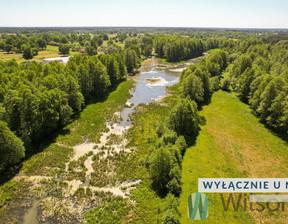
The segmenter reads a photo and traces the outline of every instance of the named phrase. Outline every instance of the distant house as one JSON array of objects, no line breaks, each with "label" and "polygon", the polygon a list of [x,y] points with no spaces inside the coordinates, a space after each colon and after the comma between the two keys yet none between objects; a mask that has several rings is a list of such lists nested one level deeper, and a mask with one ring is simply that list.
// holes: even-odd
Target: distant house
[{"label": "distant house", "polygon": [[67,57],[63,57],[51,58],[47,58],[43,59],[42,63],[45,64],[49,64],[54,61],[58,61],[63,64],[66,65],[68,62],[70,57],[68,55]]}]

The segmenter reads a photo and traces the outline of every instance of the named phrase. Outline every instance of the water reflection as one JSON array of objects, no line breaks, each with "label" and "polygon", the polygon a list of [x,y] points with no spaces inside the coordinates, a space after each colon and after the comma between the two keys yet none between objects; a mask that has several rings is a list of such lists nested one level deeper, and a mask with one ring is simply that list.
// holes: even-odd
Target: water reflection
[{"label": "water reflection", "polygon": [[[133,113],[136,106],[142,103],[149,103],[166,95],[166,91],[165,86],[169,86],[174,84],[179,81],[179,77],[182,71],[191,64],[198,62],[200,58],[194,59],[184,63],[170,64],[166,64],[162,63],[161,59],[154,57],[147,60],[142,63],[140,72],[134,76],[128,78],[135,80],[135,90],[132,94],[133,96],[127,101],[134,106],[128,108],[124,108],[121,114],[122,119],[118,124],[124,127],[132,125],[131,124],[129,119],[129,115]],[[159,80],[159,82],[149,83],[149,79]]]}]

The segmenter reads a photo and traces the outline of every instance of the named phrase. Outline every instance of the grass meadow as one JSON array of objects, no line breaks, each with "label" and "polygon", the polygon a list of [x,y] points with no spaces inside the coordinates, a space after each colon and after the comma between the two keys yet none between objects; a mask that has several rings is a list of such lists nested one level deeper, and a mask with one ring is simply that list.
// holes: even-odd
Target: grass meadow
[{"label": "grass meadow", "polygon": [[[287,143],[269,130],[265,128],[253,114],[248,105],[240,102],[235,93],[228,93],[221,90],[213,94],[212,101],[208,106],[204,106],[200,114],[206,118],[206,125],[202,126],[195,145],[187,149],[182,164],[182,193],[180,197],[180,201],[181,223],[192,223],[193,221],[188,218],[187,209],[187,204],[188,196],[193,193],[198,192],[198,178],[283,178],[287,177],[288,170],[287,151]],[[266,212],[267,209],[261,213],[253,212],[244,212],[242,200],[242,207],[236,213],[231,206],[228,211],[223,213],[223,207],[219,192],[215,194],[207,194],[209,201],[209,215],[207,219],[200,222],[203,223],[283,223],[284,219],[265,218],[261,219],[257,218],[261,215],[276,215],[280,212]],[[277,206],[271,203],[271,207],[274,208]],[[224,198],[228,198],[228,194],[224,194]],[[257,219],[251,218],[253,214]],[[279,215],[285,215],[283,212]],[[236,198],[237,194],[234,194]]]},{"label": "grass meadow", "polygon": [[[42,62],[43,59],[46,58],[50,58],[63,56],[63,55],[59,53],[59,51],[58,46],[47,45],[47,48],[38,52],[38,55],[34,56],[32,60],[31,58],[31,61]],[[8,61],[12,59],[14,59],[19,63],[27,61],[22,57],[22,53],[18,53],[12,52],[8,54],[7,52],[1,51],[0,52],[0,61]],[[77,53],[78,52],[74,52],[70,51],[70,55],[73,55]]]}]

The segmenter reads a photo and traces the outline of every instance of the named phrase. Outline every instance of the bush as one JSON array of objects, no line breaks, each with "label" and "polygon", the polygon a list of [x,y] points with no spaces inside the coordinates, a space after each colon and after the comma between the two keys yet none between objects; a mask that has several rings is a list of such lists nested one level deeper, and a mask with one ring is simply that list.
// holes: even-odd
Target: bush
[{"label": "bush", "polygon": [[170,224],[176,223],[180,223],[179,219],[180,215],[179,211],[178,210],[179,202],[178,200],[174,195],[169,193],[166,197],[165,199],[166,203],[164,210],[165,211],[162,224],[163,223],[172,223]]},{"label": "bush", "polygon": [[156,132],[158,136],[159,137],[160,137],[164,134],[165,128],[164,124],[162,123],[160,123],[157,128]]},{"label": "bush", "polygon": [[180,150],[180,152],[182,155],[183,156],[187,147],[187,146],[184,136],[179,136],[176,141],[175,143],[176,147]]},{"label": "bush", "polygon": [[85,218],[85,223],[89,224],[90,223],[101,223],[106,224],[115,223],[121,223],[122,218],[126,216],[129,210],[130,210],[129,205],[126,200],[120,197],[116,197],[118,198],[111,198],[111,200],[107,199],[101,207],[96,207],[87,211],[83,216],[84,220]]},{"label": "bush", "polygon": [[163,140],[166,145],[170,144],[168,143],[174,144],[176,142],[177,138],[178,137],[176,132],[172,130],[167,129],[167,131],[166,129],[163,136]]},{"label": "bush", "polygon": [[163,218],[163,224],[180,224],[179,215],[174,211],[176,210],[170,209],[166,211]]},{"label": "bush", "polygon": [[224,78],[221,82],[221,89],[224,91],[230,91],[230,89],[231,83],[229,78]]},{"label": "bush", "polygon": [[167,187],[169,191],[169,192],[178,197],[179,197],[179,196],[181,192],[181,186],[179,180],[178,182],[176,178],[173,178],[167,185]]},{"label": "bush", "polygon": [[37,56],[39,51],[37,48],[32,48],[32,54],[33,56]]},{"label": "bush", "polygon": [[219,77],[217,76],[213,77],[210,79],[210,86],[212,91],[216,91],[219,90],[220,86],[220,84]]}]

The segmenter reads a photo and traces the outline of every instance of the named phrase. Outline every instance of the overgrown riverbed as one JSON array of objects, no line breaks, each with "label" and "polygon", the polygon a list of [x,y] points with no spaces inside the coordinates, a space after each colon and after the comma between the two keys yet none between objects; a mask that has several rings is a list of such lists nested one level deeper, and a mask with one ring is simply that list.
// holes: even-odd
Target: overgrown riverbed
[{"label": "overgrown riverbed", "polygon": [[[166,94],[165,86],[172,85],[178,82],[178,77],[181,70],[193,61],[182,64],[162,64],[158,59],[154,58],[143,63],[140,74],[134,77],[129,77],[134,81],[126,81],[120,84],[116,91],[112,92],[106,101],[87,106],[78,119],[65,128],[68,134],[59,136],[56,141],[42,152],[35,155],[25,162],[18,175],[0,188],[1,200],[0,220],[6,223],[22,222],[31,223],[59,222],[64,223],[79,223],[84,220],[95,222],[99,219],[108,218],[104,214],[112,209],[112,203],[116,213],[113,220],[137,222],[140,218],[152,222],[161,217],[161,208],[158,212],[156,207],[165,202],[152,190],[149,175],[143,163],[149,151],[149,142],[155,140],[155,131],[159,121],[163,120],[170,107],[154,103],[147,105],[141,104],[152,102],[161,98]],[[160,82],[155,82],[151,85],[144,80],[159,77]],[[130,96],[133,82],[136,83],[131,99]],[[167,105],[173,101],[163,98]]]}]

